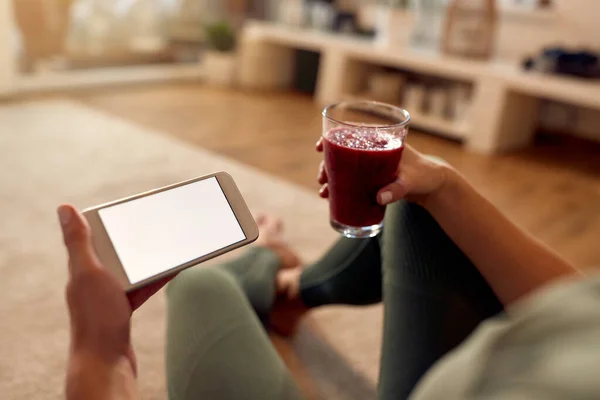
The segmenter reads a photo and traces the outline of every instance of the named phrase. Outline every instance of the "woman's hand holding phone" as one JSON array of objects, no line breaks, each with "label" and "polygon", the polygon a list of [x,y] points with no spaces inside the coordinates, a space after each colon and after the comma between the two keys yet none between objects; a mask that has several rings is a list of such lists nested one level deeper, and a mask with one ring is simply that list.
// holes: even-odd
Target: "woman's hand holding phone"
[{"label": "woman's hand holding phone", "polygon": [[[167,278],[126,294],[122,285],[114,275],[101,264],[92,245],[90,228],[85,218],[72,206],[64,205],[57,210],[69,259],[69,279],[66,294],[71,324],[71,345],[67,383],[67,398],[89,398],[90,394],[100,391],[115,390],[125,393],[135,392],[135,379],[137,367],[130,334],[130,321],[132,313],[174,277]],[[115,383],[119,388],[109,387]]]}]

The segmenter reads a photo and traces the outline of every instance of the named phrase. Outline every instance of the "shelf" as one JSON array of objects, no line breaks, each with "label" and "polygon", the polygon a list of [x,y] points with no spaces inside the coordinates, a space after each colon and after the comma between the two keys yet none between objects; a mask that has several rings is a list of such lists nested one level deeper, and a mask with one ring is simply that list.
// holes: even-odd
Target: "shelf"
[{"label": "shelf", "polygon": [[503,5],[500,10],[501,17],[510,18],[514,18],[531,22],[550,23],[556,21],[557,17],[557,13],[555,7],[539,8],[534,8],[533,6],[521,5]]},{"label": "shelf", "polygon": [[452,139],[461,140],[465,138],[468,130],[466,124],[450,120],[419,113],[411,112],[409,111],[411,115],[412,126],[437,133]]},{"label": "shelf", "polygon": [[490,65],[490,62],[464,59],[447,55],[437,52],[412,48],[406,48],[398,50],[369,45],[371,46],[357,46],[347,49],[346,53],[351,58],[366,62],[379,64],[408,70],[417,71],[421,74],[427,74],[450,79],[472,82],[484,74]]},{"label": "shelf", "polygon": [[[294,28],[283,25],[266,22],[252,21],[248,24],[248,34],[269,42],[303,49],[324,51],[331,50],[344,53],[349,58],[363,62],[384,65],[416,71],[422,74],[427,74],[470,82],[476,82],[482,78],[493,77],[502,81],[513,90],[536,97],[542,97],[592,108],[600,108],[600,80],[587,80],[522,71],[516,63],[507,64],[495,61],[477,61],[448,56],[441,53],[408,48],[398,51],[376,45],[373,41],[345,35],[302,28]],[[518,7],[509,12],[553,15],[553,10],[535,10]]]},{"label": "shelf", "polygon": [[[442,136],[457,140],[463,140],[467,135],[468,130],[467,124],[432,116],[425,114],[408,110],[411,116],[411,126],[423,129],[424,130],[439,134]],[[361,95],[345,94],[341,98],[346,101],[355,100],[374,100],[366,95]]]},{"label": "shelf", "polygon": [[277,23],[258,21],[249,21],[245,27],[244,37],[253,40],[261,40],[271,43],[304,50],[319,51],[331,50],[344,52],[347,56],[360,61],[383,64],[393,67],[410,69],[443,77],[468,81],[472,81],[485,73],[491,62],[467,60],[430,51],[412,48],[392,49],[378,45],[373,40],[354,36],[303,28],[292,27]]},{"label": "shelf", "polygon": [[306,50],[321,51],[329,47],[341,47],[345,48],[363,45],[372,46],[374,40],[357,36],[321,31],[320,30],[291,26],[280,23],[253,20],[247,22],[244,28],[244,36],[250,39],[263,40]]},{"label": "shelf", "polygon": [[103,68],[84,70],[45,72],[28,75],[19,75],[17,81],[17,90],[22,91],[29,91],[60,90],[94,86],[157,81],[181,79],[195,79],[205,76],[201,64],[164,64],[162,65],[130,66]]},{"label": "shelf", "polygon": [[548,74],[532,71],[524,71],[519,66],[496,64],[490,71],[490,76],[500,79],[512,90],[535,97],[539,97],[589,108],[596,109],[600,109],[600,79],[588,79]]},{"label": "shelf", "polygon": [[[523,71],[519,63],[496,60],[478,61],[449,56],[436,52],[429,52],[411,48],[394,48],[361,38],[300,28],[292,28],[267,22],[249,22],[245,28],[244,37],[249,32],[247,46],[255,51],[252,57],[245,57],[245,70],[250,72],[245,83],[250,88],[254,82],[265,82],[260,88],[279,89],[291,84],[293,49],[311,49],[320,51],[323,57],[319,66],[319,75],[315,96],[319,104],[328,104],[344,98],[354,98],[366,96],[344,96],[343,93],[354,92],[363,85],[370,66],[385,66],[471,84],[473,89],[472,111],[456,122],[412,111],[412,126],[455,139],[462,139],[467,147],[475,151],[490,152],[521,148],[532,141],[538,113],[539,100],[548,99],[600,111],[600,79],[589,80]],[[558,9],[540,10],[512,9],[504,13],[546,20],[557,17]],[[265,63],[274,54],[289,62],[284,68],[274,68]]]}]

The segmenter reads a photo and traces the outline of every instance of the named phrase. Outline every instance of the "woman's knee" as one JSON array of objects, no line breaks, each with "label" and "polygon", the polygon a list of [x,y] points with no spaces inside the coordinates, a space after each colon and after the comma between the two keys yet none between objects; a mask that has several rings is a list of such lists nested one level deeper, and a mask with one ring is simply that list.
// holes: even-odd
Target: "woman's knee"
[{"label": "woman's knee", "polygon": [[225,298],[229,299],[240,296],[241,290],[234,278],[224,271],[218,268],[197,267],[186,270],[182,272],[167,285],[167,298],[169,303],[181,301],[188,304],[194,302],[210,303],[217,302],[221,299]]},{"label": "woman's knee", "polygon": [[395,252],[400,247],[408,246],[409,247],[429,248],[435,243],[448,240],[445,233],[436,221],[428,211],[420,205],[402,200],[387,206],[384,223],[383,242],[387,247],[391,247]]},{"label": "woman's knee", "polygon": [[246,329],[245,326],[252,325],[261,326],[251,306],[242,289],[233,276],[219,268],[212,268],[200,267],[184,271],[171,282],[167,291],[167,305],[170,335],[174,337],[183,337],[187,335],[187,331],[192,330],[197,335],[203,335],[212,332],[222,332],[233,329]]},{"label": "woman's knee", "polygon": [[429,225],[432,224],[438,225],[437,224],[431,215],[422,207],[420,205],[403,200],[387,205],[385,216],[384,226],[389,227],[394,227],[416,223]]}]

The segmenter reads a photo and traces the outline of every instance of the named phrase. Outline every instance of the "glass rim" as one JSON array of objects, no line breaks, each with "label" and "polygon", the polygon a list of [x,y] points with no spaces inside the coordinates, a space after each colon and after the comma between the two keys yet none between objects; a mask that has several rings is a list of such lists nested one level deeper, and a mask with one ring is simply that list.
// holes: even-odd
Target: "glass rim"
[{"label": "glass rim", "polygon": [[400,112],[404,116],[404,120],[395,124],[385,124],[368,126],[369,128],[380,129],[387,129],[403,127],[408,125],[411,120],[411,115],[406,109],[390,104],[376,101],[366,100],[349,100],[347,101],[343,101],[331,104],[325,107],[322,112],[322,116],[329,121],[334,123],[357,128],[365,128],[365,125],[361,125],[342,121],[340,121],[328,115],[328,112],[337,107],[347,104],[368,104],[376,106],[380,106],[393,109]]}]

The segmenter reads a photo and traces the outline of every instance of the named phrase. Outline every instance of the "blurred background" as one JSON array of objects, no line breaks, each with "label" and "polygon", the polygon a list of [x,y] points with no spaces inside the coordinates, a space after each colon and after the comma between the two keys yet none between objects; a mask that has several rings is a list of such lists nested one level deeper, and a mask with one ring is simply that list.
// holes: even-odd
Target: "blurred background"
[{"label": "blurred background", "polygon": [[[581,267],[591,269],[600,265],[600,43],[599,0],[32,0],[0,0],[0,222],[0,318],[2,325],[0,341],[12,345],[0,351],[0,390],[13,399],[59,398],[67,332],[61,293],[64,259],[53,213],[58,202],[71,202],[82,208],[219,169],[232,172],[253,210],[270,210],[284,217],[290,242],[307,261],[317,257],[336,236],[327,228],[327,205],[317,198],[315,176],[321,156],[312,149],[322,130],[320,111],[324,105],[347,99],[364,98],[400,105],[413,115],[409,142],[419,150],[448,160],[513,220]],[[308,392],[328,398],[373,398],[377,377],[381,308],[360,310],[337,309],[315,313],[301,338],[294,342],[274,341]],[[137,339],[141,346],[141,384],[146,398],[165,398],[162,365],[162,304],[159,300],[140,312]]]},{"label": "blurred background", "polygon": [[[283,89],[314,95],[320,105],[356,95],[405,105],[414,115],[415,126],[455,139],[464,139],[483,125],[487,131],[501,129],[481,120],[471,112],[493,98],[479,90],[498,82],[502,92],[525,101],[527,112],[518,107],[519,117],[526,119],[512,136],[478,132],[479,139],[468,137],[472,147],[488,152],[522,147],[532,141],[534,128],[564,132],[593,140],[598,140],[598,74],[598,5],[593,0],[390,0],[380,1],[338,0],[107,0],[3,0],[1,17],[0,94],[8,95],[126,83],[189,79],[193,81],[201,79],[225,87],[268,90]],[[507,120],[499,105],[489,113],[499,120]]]}]

